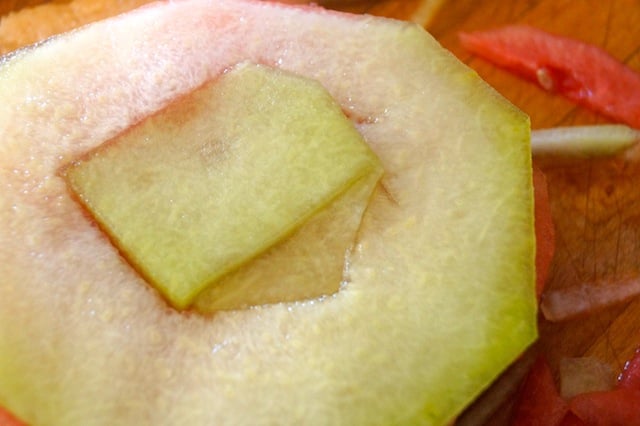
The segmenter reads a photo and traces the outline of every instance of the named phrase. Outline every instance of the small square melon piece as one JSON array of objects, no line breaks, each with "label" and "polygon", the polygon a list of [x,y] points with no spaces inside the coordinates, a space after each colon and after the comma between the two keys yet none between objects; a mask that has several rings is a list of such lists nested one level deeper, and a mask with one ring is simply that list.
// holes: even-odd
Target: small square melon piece
[{"label": "small square melon piece", "polygon": [[164,295],[173,306],[179,309],[188,308],[203,290],[286,239],[317,213],[328,206],[357,183],[369,182],[369,193],[382,171],[379,161],[327,91],[315,81],[264,66],[245,63],[231,69],[199,89],[173,102],[169,106],[69,165],[64,172],[68,185],[133,267]]}]

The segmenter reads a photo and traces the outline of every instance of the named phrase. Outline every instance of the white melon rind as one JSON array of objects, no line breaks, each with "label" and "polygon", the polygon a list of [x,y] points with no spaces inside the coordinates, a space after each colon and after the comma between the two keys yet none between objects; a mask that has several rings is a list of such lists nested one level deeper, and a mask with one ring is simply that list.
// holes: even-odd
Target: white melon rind
[{"label": "white melon rind", "polygon": [[[75,31],[6,60],[0,71],[0,290],[0,403],[34,425],[173,424],[308,424],[333,425],[446,424],[536,337],[535,315],[532,200],[527,117],[504,100],[418,26],[389,20],[238,0],[187,0],[155,5]],[[350,266],[350,282],[334,298],[221,313],[208,317],[175,313],[137,276],[71,198],[58,172],[60,167],[234,64],[247,60],[273,65],[319,80],[354,121],[385,167],[384,189],[371,201]]]}]

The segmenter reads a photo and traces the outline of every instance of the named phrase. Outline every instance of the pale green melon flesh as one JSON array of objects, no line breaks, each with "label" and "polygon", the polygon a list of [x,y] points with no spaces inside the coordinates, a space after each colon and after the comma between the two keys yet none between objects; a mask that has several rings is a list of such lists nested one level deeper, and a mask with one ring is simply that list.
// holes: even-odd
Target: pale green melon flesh
[{"label": "pale green melon flesh", "polygon": [[198,312],[207,313],[272,303],[300,301],[330,295],[338,291],[344,280],[350,251],[357,242],[357,235],[363,215],[374,190],[382,174],[382,169],[374,167],[368,174],[356,182],[344,193],[314,215],[291,236],[247,264],[221,278],[213,285],[206,288],[196,297],[193,306]]},{"label": "pale green melon flesh", "polygon": [[[64,172],[68,184],[129,261],[177,308],[187,308],[204,288],[212,286],[237,301],[226,308],[327,295],[338,290],[342,276],[334,276],[329,290],[319,274],[294,274],[291,281],[300,281],[296,294],[275,277],[264,282],[269,292],[232,285],[219,286],[217,282],[289,236],[313,216],[344,194],[349,187],[373,174],[379,179],[381,166],[352,124],[327,92],[314,81],[269,68],[245,63],[239,65],[112,140],[105,143],[89,155],[71,164]],[[288,265],[263,265],[251,273],[259,280],[274,266],[285,277]],[[352,242],[359,223],[349,223],[350,233],[338,235],[338,244],[344,245],[345,237]],[[296,266],[297,270],[308,270],[314,259],[313,255],[289,260],[308,264]],[[332,254],[340,261],[344,259],[347,246]],[[324,247],[311,244],[305,249],[321,251]],[[375,180],[368,185],[367,199],[375,185]],[[329,257],[317,256],[320,263]],[[296,244],[305,246],[303,239]]]},{"label": "pale green melon flesh", "polygon": [[[117,424],[332,424],[337,425],[446,424],[535,338],[532,196],[527,119],[418,27],[390,20],[339,15],[307,8],[288,8],[261,2],[193,0],[167,3],[88,27],[8,59],[0,71],[0,187],[0,403],[34,424],[66,425]],[[58,168],[232,65],[247,60],[271,64],[320,81],[347,112],[385,167],[383,186],[370,203],[349,268],[349,282],[337,295],[322,300],[219,313],[210,318],[174,313],[128,266],[72,200],[57,172]]]}]

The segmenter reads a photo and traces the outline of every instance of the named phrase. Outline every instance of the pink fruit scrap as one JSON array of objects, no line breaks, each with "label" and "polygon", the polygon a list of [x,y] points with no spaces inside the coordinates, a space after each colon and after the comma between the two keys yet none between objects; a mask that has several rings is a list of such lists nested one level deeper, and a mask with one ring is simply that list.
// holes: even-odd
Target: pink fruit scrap
[{"label": "pink fruit scrap", "polygon": [[547,361],[543,356],[537,358],[526,377],[520,389],[511,421],[511,426],[558,426],[568,411],[568,406],[566,402],[560,395],[555,383],[551,370]]},{"label": "pink fruit scrap", "polygon": [[460,33],[460,42],[468,51],[533,82],[548,91],[559,93],[579,104],[583,105],[616,121],[624,123],[636,128],[640,128],[640,74],[618,60],[600,47],[570,38],[553,34],[526,25],[512,25],[491,30]]},{"label": "pink fruit scrap", "polygon": [[[549,365],[543,356],[539,356],[527,375],[522,385],[514,409],[511,425],[516,426],[534,425],[539,426],[612,426],[616,425],[625,426],[640,426],[640,384],[638,380],[640,373],[640,352],[637,351],[633,358],[628,361],[618,382],[613,388],[599,391],[588,391],[580,393],[569,398],[563,398],[556,385]],[[583,371],[582,374],[590,374]]]},{"label": "pink fruit scrap", "polygon": [[634,389],[640,392],[640,348],[638,348],[635,353],[633,357],[628,361],[626,363],[623,371],[620,375],[618,382],[618,387],[623,388],[627,388]]}]

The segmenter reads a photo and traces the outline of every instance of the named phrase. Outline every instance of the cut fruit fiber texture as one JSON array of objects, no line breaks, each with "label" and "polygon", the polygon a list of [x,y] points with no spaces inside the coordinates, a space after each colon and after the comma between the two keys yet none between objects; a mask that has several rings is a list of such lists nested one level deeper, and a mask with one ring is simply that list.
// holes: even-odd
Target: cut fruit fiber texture
[{"label": "cut fruit fiber texture", "polygon": [[[223,306],[230,308],[315,298],[335,293],[340,285],[346,252],[353,244],[363,211],[382,172],[379,162],[354,127],[328,93],[315,81],[263,66],[243,62],[196,91],[192,92],[65,168],[64,174],[70,187],[136,270],[164,295],[170,304],[179,309],[187,309],[204,289],[216,287],[219,296],[236,300]],[[367,183],[358,206],[352,198],[353,217],[334,217],[338,211],[324,212],[361,180]],[[300,239],[298,230],[322,213],[342,222],[325,230],[324,234]],[[278,255],[272,252],[269,260],[261,263],[256,261],[271,249],[282,252],[283,243],[287,245],[281,263],[275,263]],[[221,291],[221,280],[242,271],[244,280],[234,280]],[[309,249],[308,256],[294,256]]]},{"label": "cut fruit fiber texture", "polygon": [[[30,423],[54,425],[129,424],[346,424],[447,424],[535,339],[534,237],[528,119],[416,25],[366,16],[342,15],[310,7],[290,7],[262,2],[195,0],[159,3],[82,29],[9,57],[0,68],[0,128],[5,129],[0,145],[1,183],[4,189],[0,214],[0,272],[3,297],[0,301],[0,403]],[[181,314],[171,310],[127,265],[71,198],[57,170],[235,64],[248,60],[277,67],[318,80],[335,98],[385,166],[385,178],[366,211],[349,271],[349,282],[335,297],[203,316]]]}]

